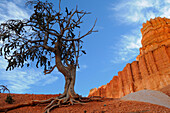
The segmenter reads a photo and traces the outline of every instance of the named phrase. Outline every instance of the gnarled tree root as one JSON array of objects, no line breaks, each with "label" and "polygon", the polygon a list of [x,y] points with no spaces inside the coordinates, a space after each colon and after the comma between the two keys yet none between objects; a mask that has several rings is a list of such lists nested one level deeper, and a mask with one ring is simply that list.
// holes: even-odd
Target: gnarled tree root
[{"label": "gnarled tree root", "polygon": [[33,100],[29,102],[25,103],[18,104],[11,106],[4,107],[0,107],[0,112],[6,112],[10,110],[26,106],[33,106],[41,104],[50,103],[45,107],[44,111],[46,111],[43,113],[50,113],[50,109],[51,110],[56,107],[66,106],[70,105],[79,104],[86,104],[86,102],[95,101],[102,101],[102,98],[100,97],[89,97],[91,98],[85,97],[80,97],[79,95],[79,98],[75,98],[67,96],[65,97],[58,96],[60,97],[52,98],[51,98],[47,100]]}]

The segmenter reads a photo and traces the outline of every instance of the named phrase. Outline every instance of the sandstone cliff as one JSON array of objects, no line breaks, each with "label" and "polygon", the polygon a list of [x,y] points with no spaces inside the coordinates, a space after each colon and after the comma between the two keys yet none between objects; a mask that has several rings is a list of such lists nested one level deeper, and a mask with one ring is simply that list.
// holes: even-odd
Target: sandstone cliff
[{"label": "sandstone cliff", "polygon": [[98,88],[99,89],[95,88],[90,91],[89,96],[98,96],[114,98],[119,98],[128,94],[134,92],[145,89],[157,90],[166,86],[170,84],[170,19],[157,17],[159,18],[152,19],[143,24],[143,28],[141,29],[142,37],[141,44],[142,42],[142,48],[140,48],[140,55],[137,56],[136,61],[129,63],[124,67],[123,71],[118,72],[118,76],[114,76],[112,80],[108,83]]}]

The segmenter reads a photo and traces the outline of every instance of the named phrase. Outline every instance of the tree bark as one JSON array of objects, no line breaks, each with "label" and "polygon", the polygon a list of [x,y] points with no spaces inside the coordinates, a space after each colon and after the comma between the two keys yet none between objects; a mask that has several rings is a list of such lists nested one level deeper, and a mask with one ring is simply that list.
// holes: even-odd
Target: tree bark
[{"label": "tree bark", "polygon": [[[65,84],[64,93],[61,95],[60,96],[51,98],[47,100],[33,100],[27,103],[23,103],[11,106],[4,107],[0,107],[0,112],[4,111],[5,112],[9,110],[25,106],[30,106],[31,104],[31,106],[39,104],[49,103],[45,108],[45,112],[43,113],[50,113],[50,109],[51,110],[56,107],[59,107],[63,105],[67,105],[80,104],[84,104],[81,102],[87,102],[95,100],[99,101],[98,100],[102,101],[100,100],[102,99],[95,98],[93,99],[89,98],[88,100],[88,98],[84,101],[82,101],[83,98],[77,94],[76,94],[74,89],[76,76],[76,66],[74,65],[67,67],[66,67],[62,65],[57,65],[58,70],[65,76]],[[62,62],[58,62],[59,64]]]},{"label": "tree bark", "polygon": [[74,67],[73,69],[72,67],[70,71],[69,69],[69,73],[68,71],[67,75],[65,75],[65,81],[64,94],[66,94],[66,96],[68,96],[72,98],[76,98],[77,94],[75,92],[74,88],[75,84],[76,72],[76,68]]},{"label": "tree bark", "polygon": [[79,97],[79,95],[75,93],[74,86],[75,86],[76,72],[76,66],[72,66],[70,69],[69,68],[67,72],[60,72],[62,73],[66,73],[64,74],[65,80],[64,93],[63,94],[58,97],[60,98],[67,97],[68,99],[71,98],[75,99]]},{"label": "tree bark", "polygon": [[78,95],[75,93],[74,88],[76,76],[76,65],[72,64],[68,65],[69,66],[64,66],[61,59],[61,49],[60,51],[61,46],[60,41],[58,41],[55,46],[56,50],[56,54],[55,58],[56,62],[56,65],[59,71],[60,72],[64,75],[65,79],[65,83],[64,92],[61,96],[58,97],[61,98],[66,97],[69,98],[78,98]]}]

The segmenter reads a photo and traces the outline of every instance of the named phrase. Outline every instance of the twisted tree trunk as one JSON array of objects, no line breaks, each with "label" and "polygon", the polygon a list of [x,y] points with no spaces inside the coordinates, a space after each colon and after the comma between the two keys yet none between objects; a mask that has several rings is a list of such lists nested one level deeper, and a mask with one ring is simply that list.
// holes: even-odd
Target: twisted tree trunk
[{"label": "twisted tree trunk", "polygon": [[[66,67],[62,65],[59,64],[62,62],[56,62],[58,70],[65,76],[65,84],[64,93],[61,95],[57,97],[55,97],[45,100],[33,100],[29,102],[20,104],[12,105],[13,106],[0,107],[0,112],[7,112],[9,110],[15,109],[21,107],[28,106],[32,105],[31,106],[39,104],[50,103],[45,107],[44,111],[46,111],[43,113],[50,113],[50,109],[51,110],[56,107],[59,107],[63,105],[67,105],[80,104],[84,104],[81,102],[96,101],[100,100],[99,101],[101,100],[98,98],[86,98],[82,97],[75,93],[74,87],[75,83],[76,75],[76,66],[73,66],[73,65],[69,67]],[[85,101],[83,100],[81,99],[85,99]]]},{"label": "twisted tree trunk", "polygon": [[58,97],[60,98],[65,97],[74,98],[78,98],[79,97],[78,94],[76,94],[74,89],[76,76],[76,67],[73,67],[67,70],[66,68],[66,73],[65,71],[61,73],[65,73],[64,74],[63,74],[65,78],[65,82],[64,93]]},{"label": "twisted tree trunk", "polygon": [[73,66],[69,68],[61,67],[64,65],[59,65],[58,68],[60,72],[64,74],[65,78],[65,84],[64,93],[61,95],[60,96],[51,98],[47,100],[33,100],[27,103],[18,104],[10,106],[2,107],[0,107],[0,112],[8,112],[6,111],[21,107],[26,106],[35,105],[40,104],[49,103],[45,108],[45,113],[49,113],[53,108],[58,107],[62,105],[67,105],[67,104],[71,105],[76,104],[82,104],[81,101],[81,97],[77,94],[75,93],[74,89],[76,74],[76,68],[77,67]]},{"label": "twisted tree trunk", "polygon": [[60,55],[61,51],[61,45],[59,41],[58,41],[55,46],[57,47],[55,47],[56,49],[56,54],[55,58],[56,62],[56,66],[59,71],[60,72],[64,75],[65,79],[65,83],[64,92],[60,97],[59,95],[59,98],[66,97],[76,98],[79,96],[75,93],[74,88],[76,76],[76,66],[73,62],[73,64],[70,64],[66,63],[69,65],[65,66],[63,64],[61,58],[61,53]]},{"label": "twisted tree trunk", "polygon": [[65,82],[64,93],[66,96],[70,96],[74,98],[77,96],[77,95],[74,90],[75,81],[76,75],[76,69],[74,68],[71,70],[70,71],[66,76],[65,74]]}]

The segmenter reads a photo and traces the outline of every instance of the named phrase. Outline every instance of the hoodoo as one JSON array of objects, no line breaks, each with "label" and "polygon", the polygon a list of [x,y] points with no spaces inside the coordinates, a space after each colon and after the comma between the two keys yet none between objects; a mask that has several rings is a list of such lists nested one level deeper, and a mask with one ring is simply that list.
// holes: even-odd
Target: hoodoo
[{"label": "hoodoo", "polygon": [[166,86],[170,84],[170,19],[158,17],[154,19],[151,19],[145,23],[143,23],[143,28],[141,29],[142,37],[142,41],[141,39],[142,46],[140,49],[140,54],[137,56],[136,61],[127,64],[122,71],[118,72],[118,76],[114,76],[112,80],[108,83],[107,84],[102,86],[97,89],[97,88],[90,90],[89,96],[97,96],[115,98],[119,98],[124,96],[130,93],[145,89],[156,90],[157,90]]}]

